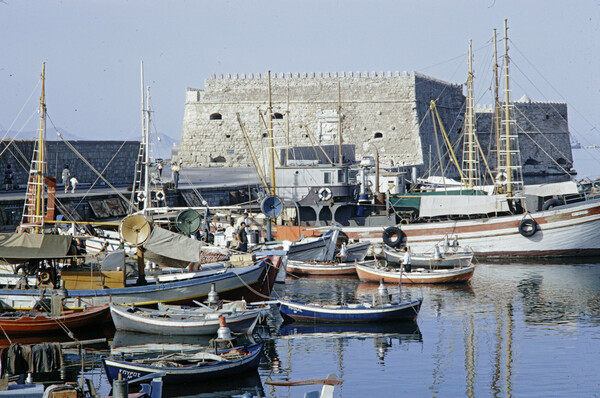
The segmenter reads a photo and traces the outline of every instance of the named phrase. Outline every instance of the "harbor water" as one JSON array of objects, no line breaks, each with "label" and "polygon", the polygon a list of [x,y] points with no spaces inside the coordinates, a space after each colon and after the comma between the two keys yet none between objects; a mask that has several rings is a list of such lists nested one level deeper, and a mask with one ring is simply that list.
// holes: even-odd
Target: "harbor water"
[{"label": "harbor water", "polygon": [[[403,298],[423,297],[424,301],[417,322],[368,325],[281,324],[279,317],[270,321],[270,327],[260,330],[267,340],[265,355],[257,374],[208,384],[177,386],[168,390],[169,396],[234,396],[247,392],[266,397],[302,397],[305,392],[321,388],[317,386],[278,387],[269,385],[267,381],[293,381],[326,377],[333,372],[344,384],[335,387],[335,397],[396,396],[424,397],[483,396],[505,397],[592,396],[600,395],[600,379],[597,375],[600,350],[600,258],[579,258],[575,260],[500,263],[478,262],[471,284],[428,286],[401,286]],[[377,292],[378,285],[363,283],[354,278],[288,278],[285,285],[277,285],[275,292],[279,297],[287,296],[303,301],[350,301],[357,297],[369,297]],[[107,394],[109,387],[99,367],[88,371],[86,377],[93,375],[101,393]],[[398,292],[398,286],[388,285],[390,292]]]}]

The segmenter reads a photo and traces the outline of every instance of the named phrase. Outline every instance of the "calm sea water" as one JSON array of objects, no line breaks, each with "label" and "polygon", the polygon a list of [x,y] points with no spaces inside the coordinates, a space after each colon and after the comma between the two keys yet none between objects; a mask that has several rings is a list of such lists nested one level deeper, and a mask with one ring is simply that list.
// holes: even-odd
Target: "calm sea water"
[{"label": "calm sea water", "polygon": [[[268,397],[300,397],[317,387],[276,387],[268,385],[266,381],[292,381],[324,377],[333,372],[344,384],[335,388],[336,397],[395,396],[429,397],[472,396],[516,397],[579,396],[600,396],[600,380],[597,371],[600,360],[600,260],[596,258],[557,263],[479,263],[471,284],[448,286],[402,286],[404,298],[424,297],[424,302],[417,322],[375,326],[333,326],[292,324],[283,326],[276,320],[263,334],[273,333],[268,340],[265,358],[257,374],[213,384],[190,385],[168,392],[174,396],[231,396],[248,391]],[[288,279],[285,285],[278,285],[275,292],[280,296],[289,296],[299,300],[347,301],[359,296],[370,296],[376,292],[378,285],[361,283],[357,279],[328,278]],[[93,375],[100,391],[106,395],[109,387],[100,369],[85,372]]]}]

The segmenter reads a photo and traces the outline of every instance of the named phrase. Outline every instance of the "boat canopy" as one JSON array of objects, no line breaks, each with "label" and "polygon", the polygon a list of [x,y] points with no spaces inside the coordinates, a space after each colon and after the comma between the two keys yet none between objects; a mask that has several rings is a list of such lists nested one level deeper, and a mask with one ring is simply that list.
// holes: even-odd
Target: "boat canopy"
[{"label": "boat canopy", "polygon": [[510,209],[506,197],[495,195],[491,196],[485,195],[424,195],[420,197],[420,206],[419,213],[421,217],[430,217],[450,215],[462,215],[491,214],[501,212],[508,212]]},{"label": "boat canopy", "polygon": [[75,252],[70,252],[72,243],[72,237],[63,235],[22,233],[0,233],[0,264],[20,264],[30,260],[38,260],[60,258],[66,257]]},{"label": "boat canopy", "polygon": [[562,195],[579,194],[579,189],[577,183],[572,181],[565,181],[567,182],[552,183],[532,185],[525,185],[523,189],[524,194],[529,195],[533,195],[543,197],[553,196],[558,195]]},{"label": "boat canopy", "polygon": [[190,262],[201,262],[201,253],[203,249],[203,244],[199,241],[186,236],[163,229],[155,226],[146,242],[142,245],[145,250],[144,258],[161,265],[185,268]]}]

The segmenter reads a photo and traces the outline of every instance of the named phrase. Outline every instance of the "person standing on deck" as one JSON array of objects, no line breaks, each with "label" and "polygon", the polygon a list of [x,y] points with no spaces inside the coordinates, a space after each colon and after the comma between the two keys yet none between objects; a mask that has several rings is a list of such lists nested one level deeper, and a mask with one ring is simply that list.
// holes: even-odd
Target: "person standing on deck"
[{"label": "person standing on deck", "polygon": [[163,165],[163,161],[161,160],[160,160],[157,165],[158,172],[159,174],[159,178],[163,177],[162,176]]},{"label": "person standing on deck", "polygon": [[248,248],[248,240],[246,228],[246,225],[243,221],[240,226],[240,228],[238,232],[238,239],[240,243],[238,249],[236,249],[242,252],[246,252]]},{"label": "person standing on deck", "polygon": [[14,174],[9,163],[6,167],[4,175],[4,181],[5,187],[7,191],[13,189],[13,178]]},{"label": "person standing on deck", "polygon": [[411,272],[411,257],[410,252],[409,252],[407,247],[405,246],[403,249],[404,253],[404,257],[402,262],[403,268],[404,266],[404,271],[408,273]]},{"label": "person standing on deck", "polygon": [[62,172],[62,181],[65,188],[65,193],[67,193],[70,186],[70,181],[71,175],[68,164],[67,166],[66,164]]},{"label": "person standing on deck", "polygon": [[175,162],[173,162],[171,167],[173,176],[174,189],[177,189],[178,187],[179,177],[180,169],[180,165],[179,165]]},{"label": "person standing on deck", "polygon": [[236,231],[233,220],[230,221],[230,225],[226,228],[224,233],[225,241],[226,248],[229,248],[234,238],[234,233],[235,235]]}]

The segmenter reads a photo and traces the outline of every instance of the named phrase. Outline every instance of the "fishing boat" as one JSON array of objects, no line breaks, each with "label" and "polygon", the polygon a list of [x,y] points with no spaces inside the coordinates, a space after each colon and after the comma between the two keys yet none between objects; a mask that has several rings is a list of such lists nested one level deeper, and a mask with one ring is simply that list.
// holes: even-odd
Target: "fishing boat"
[{"label": "fishing boat", "polygon": [[[414,184],[415,192],[391,193],[386,204],[373,204],[375,197],[352,202],[344,199],[344,195],[334,195],[334,206],[322,200],[323,208],[318,208],[317,215],[329,208],[331,223],[338,223],[350,239],[370,241],[374,244],[388,243],[389,235],[397,236],[392,242],[393,247],[408,245],[415,253],[428,253],[437,245],[445,245],[444,249],[460,253],[472,253],[479,257],[534,257],[596,255],[600,254],[600,199],[597,191],[574,181],[532,185],[525,185],[520,157],[519,136],[523,137],[515,123],[519,112],[515,100],[511,101],[509,83],[508,28],[505,23],[504,86],[504,99],[499,98],[498,77],[496,73],[493,122],[495,142],[495,167],[481,167],[479,152],[484,163],[493,163],[484,157],[476,129],[473,92],[473,72],[470,60],[463,143],[463,166],[454,161],[461,177],[460,188],[448,187],[446,178],[442,177],[444,191],[422,191]],[[290,239],[323,222],[316,220],[297,220],[294,226],[277,226],[277,237],[284,236]],[[482,179],[489,173],[488,186],[482,184]],[[551,156],[554,163],[563,154]],[[456,242],[457,246],[448,246],[446,242]],[[435,102],[430,109],[435,110]],[[553,146],[550,139],[545,140]]]},{"label": "fishing boat", "polygon": [[0,327],[5,333],[9,334],[14,333],[19,335],[26,334],[39,334],[67,330],[73,330],[81,328],[101,325],[107,318],[109,309],[107,305],[98,307],[92,307],[82,310],[68,310],[64,311],[59,315],[53,315],[49,313],[40,311],[18,312],[5,312],[0,314]]},{"label": "fishing boat", "polygon": [[405,284],[435,284],[458,283],[464,283],[470,281],[473,275],[475,267],[471,264],[467,266],[452,268],[433,269],[429,268],[413,268],[411,272],[407,272],[403,271],[402,267],[382,267],[376,260],[356,263],[356,271],[360,280],[366,282],[376,282],[383,281],[384,283]]},{"label": "fishing boat", "polygon": [[289,247],[287,257],[288,255],[288,261],[307,262],[316,261],[327,261],[327,259],[333,256],[338,235],[338,231],[329,231],[318,237],[305,238],[296,242],[293,242]]},{"label": "fishing boat", "polygon": [[258,321],[261,310],[247,310],[240,312],[219,311],[201,312],[190,310],[186,311],[165,309],[161,310],[147,309],[136,307],[111,304],[110,309],[115,329],[120,330],[163,335],[216,335],[223,317],[232,332],[243,333],[251,333]]},{"label": "fishing boat", "polygon": [[[415,268],[453,268],[471,265],[473,258],[473,254],[457,254],[453,253],[447,254],[442,254],[436,249],[433,254],[411,253],[411,265]],[[388,263],[402,263],[404,253],[400,251],[387,247],[383,247],[382,250]]]},{"label": "fishing boat", "polygon": [[287,267],[287,272],[294,275],[303,276],[318,276],[351,275],[356,275],[355,266],[353,262],[306,262],[292,261],[288,260]]},{"label": "fishing boat", "polygon": [[151,358],[124,360],[119,360],[112,358],[102,358],[106,374],[111,384],[120,377],[126,380],[140,377],[151,373],[164,372],[163,382],[167,384],[208,380],[219,378],[236,376],[258,368],[264,343],[261,342],[242,347],[238,347],[225,350],[221,350],[214,353],[200,352],[192,355],[170,354]]},{"label": "fishing boat", "polygon": [[381,283],[377,293],[373,297],[372,302],[347,303],[338,304],[320,303],[306,303],[289,300],[279,300],[279,309],[285,321],[291,319],[295,321],[332,323],[358,323],[383,322],[413,320],[417,318],[423,299],[421,298],[415,300],[405,301],[392,301],[392,297],[388,293],[387,288]]}]

